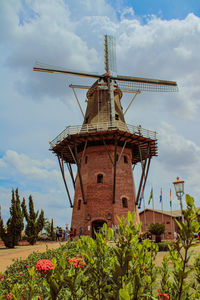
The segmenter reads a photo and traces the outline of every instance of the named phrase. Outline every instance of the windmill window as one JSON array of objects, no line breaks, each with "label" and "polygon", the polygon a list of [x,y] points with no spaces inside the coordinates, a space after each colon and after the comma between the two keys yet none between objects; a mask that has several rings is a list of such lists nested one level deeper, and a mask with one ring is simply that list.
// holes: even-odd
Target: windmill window
[{"label": "windmill window", "polygon": [[170,224],[169,220],[167,223],[166,221],[166,224]]},{"label": "windmill window", "polygon": [[86,117],[85,123],[88,124],[89,117]]},{"label": "windmill window", "polygon": [[78,206],[77,210],[80,210],[81,208],[81,200],[78,200]]},{"label": "windmill window", "polygon": [[128,208],[128,203],[127,198],[123,197],[122,200],[122,205],[124,208]]},{"label": "windmill window", "polygon": [[88,160],[88,156],[86,156],[85,159],[85,164],[87,164]]},{"label": "windmill window", "polygon": [[128,163],[128,159],[127,156],[124,156],[124,163]]},{"label": "windmill window", "polygon": [[103,174],[98,174],[97,177],[97,183],[103,183]]},{"label": "windmill window", "polygon": [[115,120],[119,120],[119,115],[117,114],[115,114]]},{"label": "windmill window", "polygon": [[116,161],[118,161],[119,157],[118,153],[117,155],[116,153]]}]

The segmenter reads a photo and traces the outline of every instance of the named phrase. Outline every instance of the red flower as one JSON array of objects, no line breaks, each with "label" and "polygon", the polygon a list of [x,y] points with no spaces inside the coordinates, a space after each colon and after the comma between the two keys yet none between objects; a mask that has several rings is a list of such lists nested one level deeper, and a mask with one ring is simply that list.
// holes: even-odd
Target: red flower
[{"label": "red flower", "polygon": [[47,273],[49,271],[54,269],[54,264],[49,260],[47,259],[43,259],[45,260],[40,260],[36,263],[35,267],[38,271],[39,272],[43,274]]},{"label": "red flower", "polygon": [[28,266],[30,265],[26,265],[26,268],[30,267]]},{"label": "red flower", "polygon": [[[74,257],[70,259],[69,258],[68,262],[71,263],[74,268],[82,268],[86,266],[86,264],[83,260],[83,259],[79,257],[77,258],[78,257]],[[77,256],[79,256],[78,254]]]},{"label": "red flower", "polygon": [[41,300],[41,298],[42,297],[38,296],[38,300]]},{"label": "red flower", "polygon": [[11,299],[13,295],[11,294],[13,293],[10,293],[8,294],[6,299],[9,300]]},{"label": "red flower", "polygon": [[3,282],[4,281],[4,277],[2,273],[0,273],[0,281]]},{"label": "red flower", "polygon": [[170,299],[169,295],[165,293],[166,294],[161,293],[160,289],[159,291],[158,289],[158,296],[160,296],[158,300],[165,300]]}]

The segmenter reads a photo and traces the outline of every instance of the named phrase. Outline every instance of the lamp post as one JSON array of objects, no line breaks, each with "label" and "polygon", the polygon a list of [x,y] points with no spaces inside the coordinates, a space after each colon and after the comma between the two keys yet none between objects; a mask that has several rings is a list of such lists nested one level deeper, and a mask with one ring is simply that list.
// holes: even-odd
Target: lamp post
[{"label": "lamp post", "polygon": [[177,197],[180,202],[181,211],[182,219],[182,223],[184,223],[183,208],[182,201],[182,197],[184,193],[184,181],[182,180],[178,177],[177,176],[177,180],[173,182],[176,194]]}]

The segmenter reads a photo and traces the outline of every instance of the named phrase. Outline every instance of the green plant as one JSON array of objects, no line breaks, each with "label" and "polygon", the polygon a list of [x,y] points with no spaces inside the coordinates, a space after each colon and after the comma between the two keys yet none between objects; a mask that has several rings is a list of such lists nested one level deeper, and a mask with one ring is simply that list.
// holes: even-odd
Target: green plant
[{"label": "green plant", "polygon": [[[186,194],[185,198],[187,206],[187,209],[184,210],[184,223],[180,223],[176,221],[179,227],[179,237],[170,248],[168,260],[171,263],[173,267],[171,271],[165,267],[163,269],[163,273],[165,278],[169,278],[171,279],[165,282],[165,290],[162,292],[168,291],[170,294],[173,300],[199,299],[200,295],[197,288],[196,293],[198,293],[198,298],[193,298],[191,291],[193,285],[187,283],[186,279],[193,270],[189,265],[190,259],[193,252],[188,250],[197,245],[193,232],[199,232],[200,225],[198,221],[198,215],[200,210],[195,207],[193,198],[187,194]],[[197,262],[196,260],[196,265],[198,265]]]},{"label": "green plant", "polygon": [[27,237],[28,242],[33,245],[37,241],[39,232],[43,229],[44,225],[44,213],[42,209],[41,212],[39,216],[38,217],[39,211],[35,212],[34,210],[34,206],[32,197],[30,194],[29,199],[29,214],[25,203],[25,198],[23,198],[22,207],[25,218],[27,223],[25,231],[25,233]]},{"label": "green plant", "polygon": [[171,246],[171,242],[159,242],[158,244],[158,248],[159,250],[157,251],[169,251],[169,246]]},{"label": "green plant", "polygon": [[152,223],[148,228],[149,232],[154,235],[156,236],[156,240],[157,244],[159,242],[161,242],[161,235],[164,234],[165,230],[165,226],[164,224],[156,223]]},{"label": "green plant", "polygon": [[[197,218],[199,211],[195,208],[193,198],[186,194],[186,201],[187,207],[184,213],[184,224],[178,223],[180,236],[178,240],[169,246],[169,253],[164,258],[161,267],[156,267],[155,260],[159,245],[147,239],[143,241],[139,240],[140,224],[134,224],[134,214],[128,213],[128,218],[119,220],[119,229],[118,237],[114,237],[114,233],[112,229],[104,225],[100,233],[96,233],[96,239],[85,236],[76,241],[67,243],[56,250],[48,250],[44,253],[34,253],[29,256],[27,261],[17,261],[4,272],[0,277],[0,291],[2,291],[2,296],[5,297],[11,293],[14,299],[19,299],[23,300],[32,299],[54,299],[58,300],[65,299],[79,299],[88,300],[92,299],[147,300],[163,299],[184,300],[188,299],[195,300],[200,299],[200,256],[199,254],[192,265],[190,248],[194,247],[197,244],[192,232],[199,232],[199,224]],[[48,260],[47,265],[41,265],[41,260]]]},{"label": "green plant", "polygon": [[0,216],[0,235],[6,247],[10,248],[14,248],[14,246],[18,244],[18,243],[21,238],[21,231],[22,231],[24,227],[23,218],[23,214],[20,205],[20,200],[18,191],[17,187],[16,191],[12,190],[12,195],[10,211],[10,217],[7,222],[6,226],[5,228],[3,224],[3,220]]}]

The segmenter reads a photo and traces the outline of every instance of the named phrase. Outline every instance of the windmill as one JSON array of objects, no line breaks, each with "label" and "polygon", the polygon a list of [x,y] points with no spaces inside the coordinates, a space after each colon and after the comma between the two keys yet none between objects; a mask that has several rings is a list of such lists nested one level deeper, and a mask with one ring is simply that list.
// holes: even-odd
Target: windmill
[{"label": "windmill", "polygon": [[[109,35],[105,35],[104,40],[104,60],[106,73],[102,75],[95,73],[88,73],[70,70],[61,67],[57,67],[40,63],[36,63],[33,69],[35,71],[54,73],[60,73],[66,75],[74,75],[82,77],[94,78],[96,80],[92,86],[69,85],[73,91],[84,118],[83,124],[75,126],[67,126],[55,139],[50,142],[50,149],[57,157],[67,193],[70,205],[73,209],[71,227],[78,231],[81,229],[83,234],[94,235],[94,230],[98,230],[105,222],[110,226],[117,226],[118,222],[117,216],[121,217],[126,216],[129,210],[136,213],[136,222],[139,222],[138,208],[140,206],[147,178],[152,156],[157,156],[157,143],[156,132],[141,128],[141,126],[135,126],[126,124],[124,116],[137,95],[143,91],[164,92],[172,92],[178,90],[176,82],[171,81],[116,75],[116,63],[115,38]],[[74,89],[79,88],[88,89],[87,96],[87,105],[85,113],[84,113]],[[136,192],[133,174],[134,168],[137,163],[141,163],[141,175],[137,193]],[[129,104],[124,112],[121,105],[122,92],[133,93],[133,97]],[[66,165],[71,177],[74,189],[74,201],[72,201],[65,174],[65,167]],[[77,175],[74,176],[72,165],[77,165]]]}]

